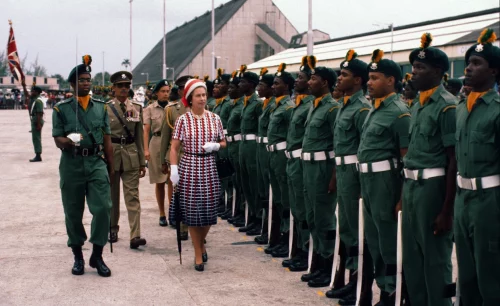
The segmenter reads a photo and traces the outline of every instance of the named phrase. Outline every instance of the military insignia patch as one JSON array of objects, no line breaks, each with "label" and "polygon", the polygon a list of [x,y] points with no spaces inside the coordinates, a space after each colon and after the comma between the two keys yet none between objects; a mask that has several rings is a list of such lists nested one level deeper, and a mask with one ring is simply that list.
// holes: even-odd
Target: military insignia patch
[{"label": "military insignia patch", "polygon": [[377,63],[372,63],[370,67],[370,69],[375,70],[379,69],[378,68],[378,67]]},{"label": "military insignia patch", "polygon": [[164,85],[168,85],[167,86],[169,85],[168,82],[168,81],[163,82],[166,84]]},{"label": "military insignia patch", "polygon": [[343,67],[348,67],[348,61],[346,61],[343,65]]},{"label": "military insignia patch", "polygon": [[424,52],[423,50],[419,52],[418,57],[421,59],[425,59],[426,56],[425,51]]},{"label": "military insignia patch", "polygon": [[232,82],[234,78],[232,78],[231,77],[230,82]]},{"label": "military insignia patch", "polygon": [[279,73],[276,74],[278,77],[281,76],[281,72],[277,72]]},{"label": "military insignia patch", "polygon": [[90,71],[90,67],[88,66],[86,66],[86,71],[89,72]]},{"label": "military insignia patch", "polygon": [[475,49],[476,52],[481,52],[485,49],[484,48],[482,44],[478,44]]},{"label": "military insignia patch", "polygon": [[122,74],[121,77],[122,79],[126,79],[126,75],[124,74]]},{"label": "military insignia patch", "polygon": [[300,69],[300,71],[303,71],[304,70],[304,66],[301,66]]},{"label": "military insignia patch", "polygon": [[260,75],[259,80],[262,80],[262,76],[261,77]]},{"label": "military insignia patch", "polygon": [[311,69],[311,74],[315,74],[315,70],[313,69]]}]

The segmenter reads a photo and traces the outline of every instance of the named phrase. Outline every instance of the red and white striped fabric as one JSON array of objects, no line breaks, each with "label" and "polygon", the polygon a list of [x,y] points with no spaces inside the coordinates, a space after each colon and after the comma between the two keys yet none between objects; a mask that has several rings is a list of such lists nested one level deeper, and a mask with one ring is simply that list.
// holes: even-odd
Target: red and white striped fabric
[{"label": "red and white striped fabric", "polygon": [[[179,164],[179,172],[180,180],[177,188],[180,194],[180,203],[183,223],[189,226],[205,226],[217,224],[217,207],[221,188],[216,166],[215,154],[209,154],[201,147],[208,142],[217,142],[224,137],[222,124],[219,116],[210,112],[206,112],[201,119],[195,118],[191,111],[179,117],[176,123],[173,138],[181,141],[183,146],[184,153]],[[175,205],[170,205],[169,213],[170,221],[174,221],[175,211]]]}]

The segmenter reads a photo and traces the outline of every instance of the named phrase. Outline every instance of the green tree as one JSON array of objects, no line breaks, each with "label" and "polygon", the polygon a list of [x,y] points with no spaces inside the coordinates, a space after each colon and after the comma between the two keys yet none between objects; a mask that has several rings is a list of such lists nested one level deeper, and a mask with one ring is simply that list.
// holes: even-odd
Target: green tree
[{"label": "green tree", "polygon": [[123,66],[125,66],[125,70],[126,68],[127,70],[130,65],[130,60],[128,59],[124,59],[122,63],[120,64]]},{"label": "green tree", "polygon": [[0,52],[0,76],[8,76],[10,72],[8,65],[6,53],[7,52],[4,51]]},{"label": "green tree", "polygon": [[94,85],[106,86],[111,84],[110,79],[110,75],[108,72],[104,72],[104,84],[102,84],[102,72],[99,72],[93,76],[92,83]]},{"label": "green tree", "polygon": [[70,89],[70,87],[69,83],[62,75],[58,74],[55,74],[50,77],[55,78],[56,78],[59,85],[60,90],[69,89]]}]

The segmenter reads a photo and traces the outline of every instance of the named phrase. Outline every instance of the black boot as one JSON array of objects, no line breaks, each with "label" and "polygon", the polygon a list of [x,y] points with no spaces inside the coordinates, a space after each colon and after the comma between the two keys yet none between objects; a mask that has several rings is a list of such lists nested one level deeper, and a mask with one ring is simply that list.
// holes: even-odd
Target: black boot
[{"label": "black boot", "polygon": [[289,232],[286,232],[282,234],[281,239],[281,247],[277,249],[274,250],[271,254],[273,257],[278,258],[285,258],[289,256]]},{"label": "black boot", "polygon": [[34,158],[29,160],[31,162],[41,162],[42,160],[41,155],[40,153],[36,153],[36,154]]},{"label": "black boot", "polygon": [[249,231],[254,229],[257,226],[255,222],[256,221],[255,217],[251,216],[248,216],[248,220],[247,225],[240,228],[239,229],[238,231],[240,232],[244,232],[245,233]]},{"label": "black boot", "polygon": [[339,299],[344,298],[348,296],[353,293],[355,294],[357,286],[357,271],[351,271],[348,284],[344,286],[339,288],[335,288],[335,287],[330,290],[326,292],[326,297],[330,298]]},{"label": "black boot", "polygon": [[74,264],[72,268],[72,274],[75,275],[82,275],[84,274],[84,270],[85,262],[83,256],[82,249],[81,245],[77,247],[72,247],[72,251],[74,255]]},{"label": "black boot", "polygon": [[327,258],[322,257],[322,273],[317,277],[308,281],[308,286],[313,288],[326,287],[330,285],[332,275],[333,257],[334,256],[331,256]]},{"label": "black boot", "polygon": [[263,234],[255,237],[254,240],[257,244],[262,245],[264,245],[268,243],[268,234],[266,233]]},{"label": "black boot", "polygon": [[308,252],[304,250],[301,250],[299,253],[299,260],[295,262],[290,264],[289,269],[292,272],[298,272],[307,271],[308,267]]},{"label": "black boot", "polygon": [[302,260],[302,255],[303,251],[301,249],[297,248],[296,251],[296,255],[290,259],[286,259],[282,261],[282,266],[285,267],[289,268],[290,266],[291,265],[297,263],[301,260]]},{"label": "black boot", "polygon": [[93,268],[96,268],[99,275],[103,277],[107,277],[111,276],[111,272],[104,262],[102,256],[103,246],[101,246],[94,244],[93,247],[93,251],[89,261],[89,265]]},{"label": "black boot", "polygon": [[321,258],[318,254],[313,252],[311,267],[310,273],[304,274],[301,277],[301,281],[306,282],[319,276],[322,272],[322,265]]},{"label": "black boot", "polygon": [[248,230],[246,233],[247,236],[256,236],[261,235],[261,234],[263,231],[262,218],[254,217],[253,224],[254,222],[254,226],[253,229]]},{"label": "black boot", "polygon": [[[374,278],[374,268],[371,256],[368,249],[366,243],[364,247],[363,262],[363,266],[362,268],[363,272],[361,286],[361,292],[359,306],[371,306],[372,302],[373,294],[372,289]],[[356,301],[356,290],[355,290],[339,301],[339,305],[354,305]]]}]

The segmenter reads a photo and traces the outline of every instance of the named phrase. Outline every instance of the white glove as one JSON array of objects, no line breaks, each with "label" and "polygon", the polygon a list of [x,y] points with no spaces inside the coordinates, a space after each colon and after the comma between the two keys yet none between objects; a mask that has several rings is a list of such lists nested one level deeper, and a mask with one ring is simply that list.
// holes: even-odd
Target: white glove
[{"label": "white glove", "polygon": [[170,181],[171,181],[173,186],[176,186],[178,183],[180,179],[178,172],[178,166],[176,165],[171,165],[170,168]]},{"label": "white glove", "polygon": [[74,143],[76,144],[74,145],[78,145],[80,143],[82,136],[81,134],[77,133],[72,133],[68,135],[67,134],[67,139],[68,138]]},{"label": "white glove", "polygon": [[205,151],[209,153],[214,151],[218,151],[220,148],[220,144],[218,143],[211,142],[207,142],[202,147]]}]

